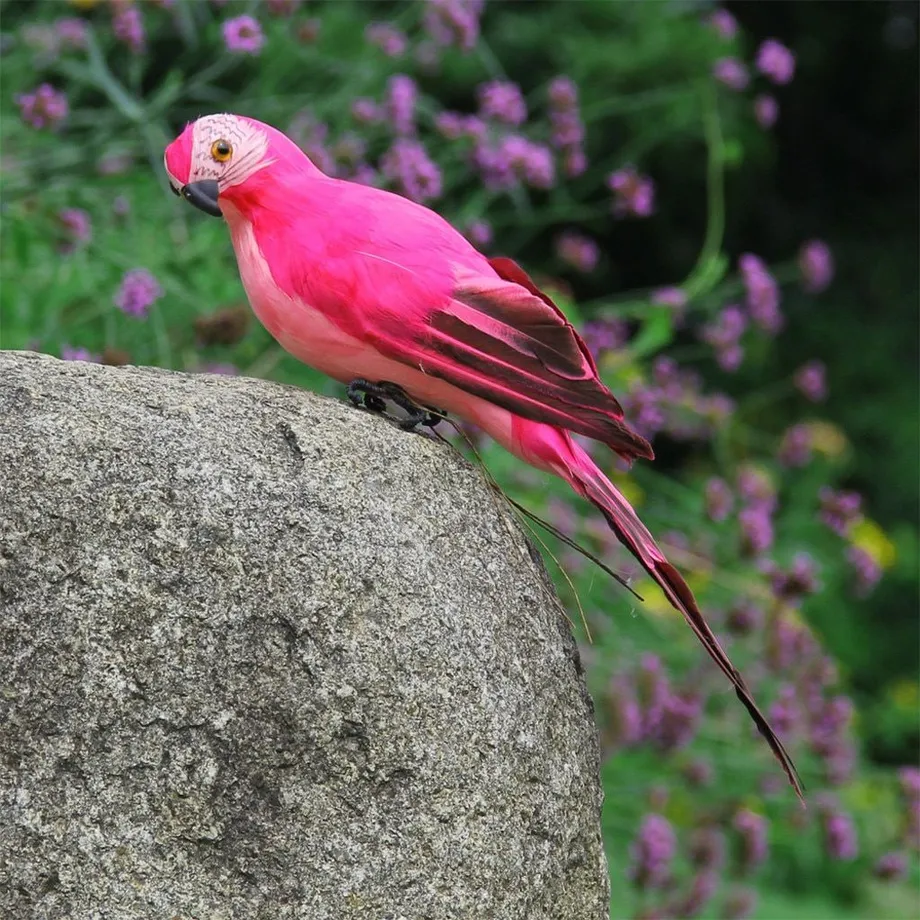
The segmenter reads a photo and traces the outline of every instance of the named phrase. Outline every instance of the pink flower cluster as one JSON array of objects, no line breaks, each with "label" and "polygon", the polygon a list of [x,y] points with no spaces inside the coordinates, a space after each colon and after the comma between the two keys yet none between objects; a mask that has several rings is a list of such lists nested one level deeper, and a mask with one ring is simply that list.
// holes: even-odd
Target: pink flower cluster
[{"label": "pink flower cluster", "polygon": [[549,108],[549,115],[553,146],[561,152],[564,174],[571,178],[583,174],[587,167],[587,161],[583,147],[585,131],[580,113],[578,89],[575,83],[568,76],[559,76],[552,80],[548,88]]},{"label": "pink flower cluster", "polygon": [[55,127],[67,117],[69,110],[67,99],[63,93],[56,90],[50,85],[46,83],[41,85],[32,93],[21,94],[16,97],[16,102],[19,107],[22,119],[33,127],[39,129]]},{"label": "pink flower cluster", "polygon": [[155,301],[162,297],[163,291],[159,283],[150,272],[142,268],[127,271],[124,276],[120,286],[114,297],[115,306],[128,315],[138,318],[145,318],[149,309]]},{"label": "pink flower cluster", "polygon": [[639,174],[633,166],[626,166],[615,171],[608,178],[608,185],[614,194],[613,211],[616,216],[621,217],[629,215],[640,217],[648,217],[654,212],[654,184],[650,178]]}]

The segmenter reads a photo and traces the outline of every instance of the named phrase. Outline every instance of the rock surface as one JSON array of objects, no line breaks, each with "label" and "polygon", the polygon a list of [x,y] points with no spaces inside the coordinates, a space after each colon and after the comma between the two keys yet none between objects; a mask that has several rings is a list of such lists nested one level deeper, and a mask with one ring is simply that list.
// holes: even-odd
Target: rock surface
[{"label": "rock surface", "polygon": [[32,353],[0,352],[0,916],[7,918],[183,918],[361,918],[365,920],[589,920],[608,917],[607,875],[599,828],[598,750],[592,713],[569,628],[550,584],[516,522],[477,472],[445,446],[339,402],[267,382],[60,361]]}]

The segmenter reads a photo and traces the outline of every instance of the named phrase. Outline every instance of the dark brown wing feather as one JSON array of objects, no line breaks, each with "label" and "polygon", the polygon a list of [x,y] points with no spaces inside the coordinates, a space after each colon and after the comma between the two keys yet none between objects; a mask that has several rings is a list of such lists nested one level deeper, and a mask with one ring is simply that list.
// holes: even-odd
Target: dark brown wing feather
[{"label": "dark brown wing feather", "polygon": [[491,262],[500,278],[510,284],[496,285],[493,279],[458,287],[449,305],[431,312],[426,347],[447,360],[425,368],[528,419],[547,422],[607,443],[612,449],[628,457],[653,457],[650,445],[624,423],[622,409],[614,396],[598,377],[596,365],[586,345],[558,307],[513,261],[505,259]]}]

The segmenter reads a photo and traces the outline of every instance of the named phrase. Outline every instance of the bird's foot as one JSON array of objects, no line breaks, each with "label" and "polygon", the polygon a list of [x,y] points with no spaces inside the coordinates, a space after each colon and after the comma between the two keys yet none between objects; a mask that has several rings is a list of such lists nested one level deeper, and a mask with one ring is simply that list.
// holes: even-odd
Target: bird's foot
[{"label": "bird's foot", "polygon": [[426,427],[433,428],[446,418],[446,414],[442,410],[422,408],[412,401],[402,388],[388,381],[373,383],[358,377],[350,382],[347,389],[348,400],[356,407],[363,407],[378,414],[386,409],[386,401],[390,401],[408,413],[406,418],[397,420],[404,430],[413,430],[420,425]]}]

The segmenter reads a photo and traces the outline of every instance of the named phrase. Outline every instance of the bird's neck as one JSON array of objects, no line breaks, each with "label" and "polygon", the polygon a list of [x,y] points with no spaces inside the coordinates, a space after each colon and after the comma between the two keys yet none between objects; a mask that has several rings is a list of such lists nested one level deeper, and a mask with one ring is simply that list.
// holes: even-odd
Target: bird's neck
[{"label": "bird's neck", "polygon": [[330,180],[305,158],[305,164],[283,168],[278,164],[255,173],[244,182],[221,193],[220,198],[225,216],[231,225],[241,220],[251,223],[268,220],[283,220],[292,213],[304,214],[314,196],[312,192],[316,187]]}]

